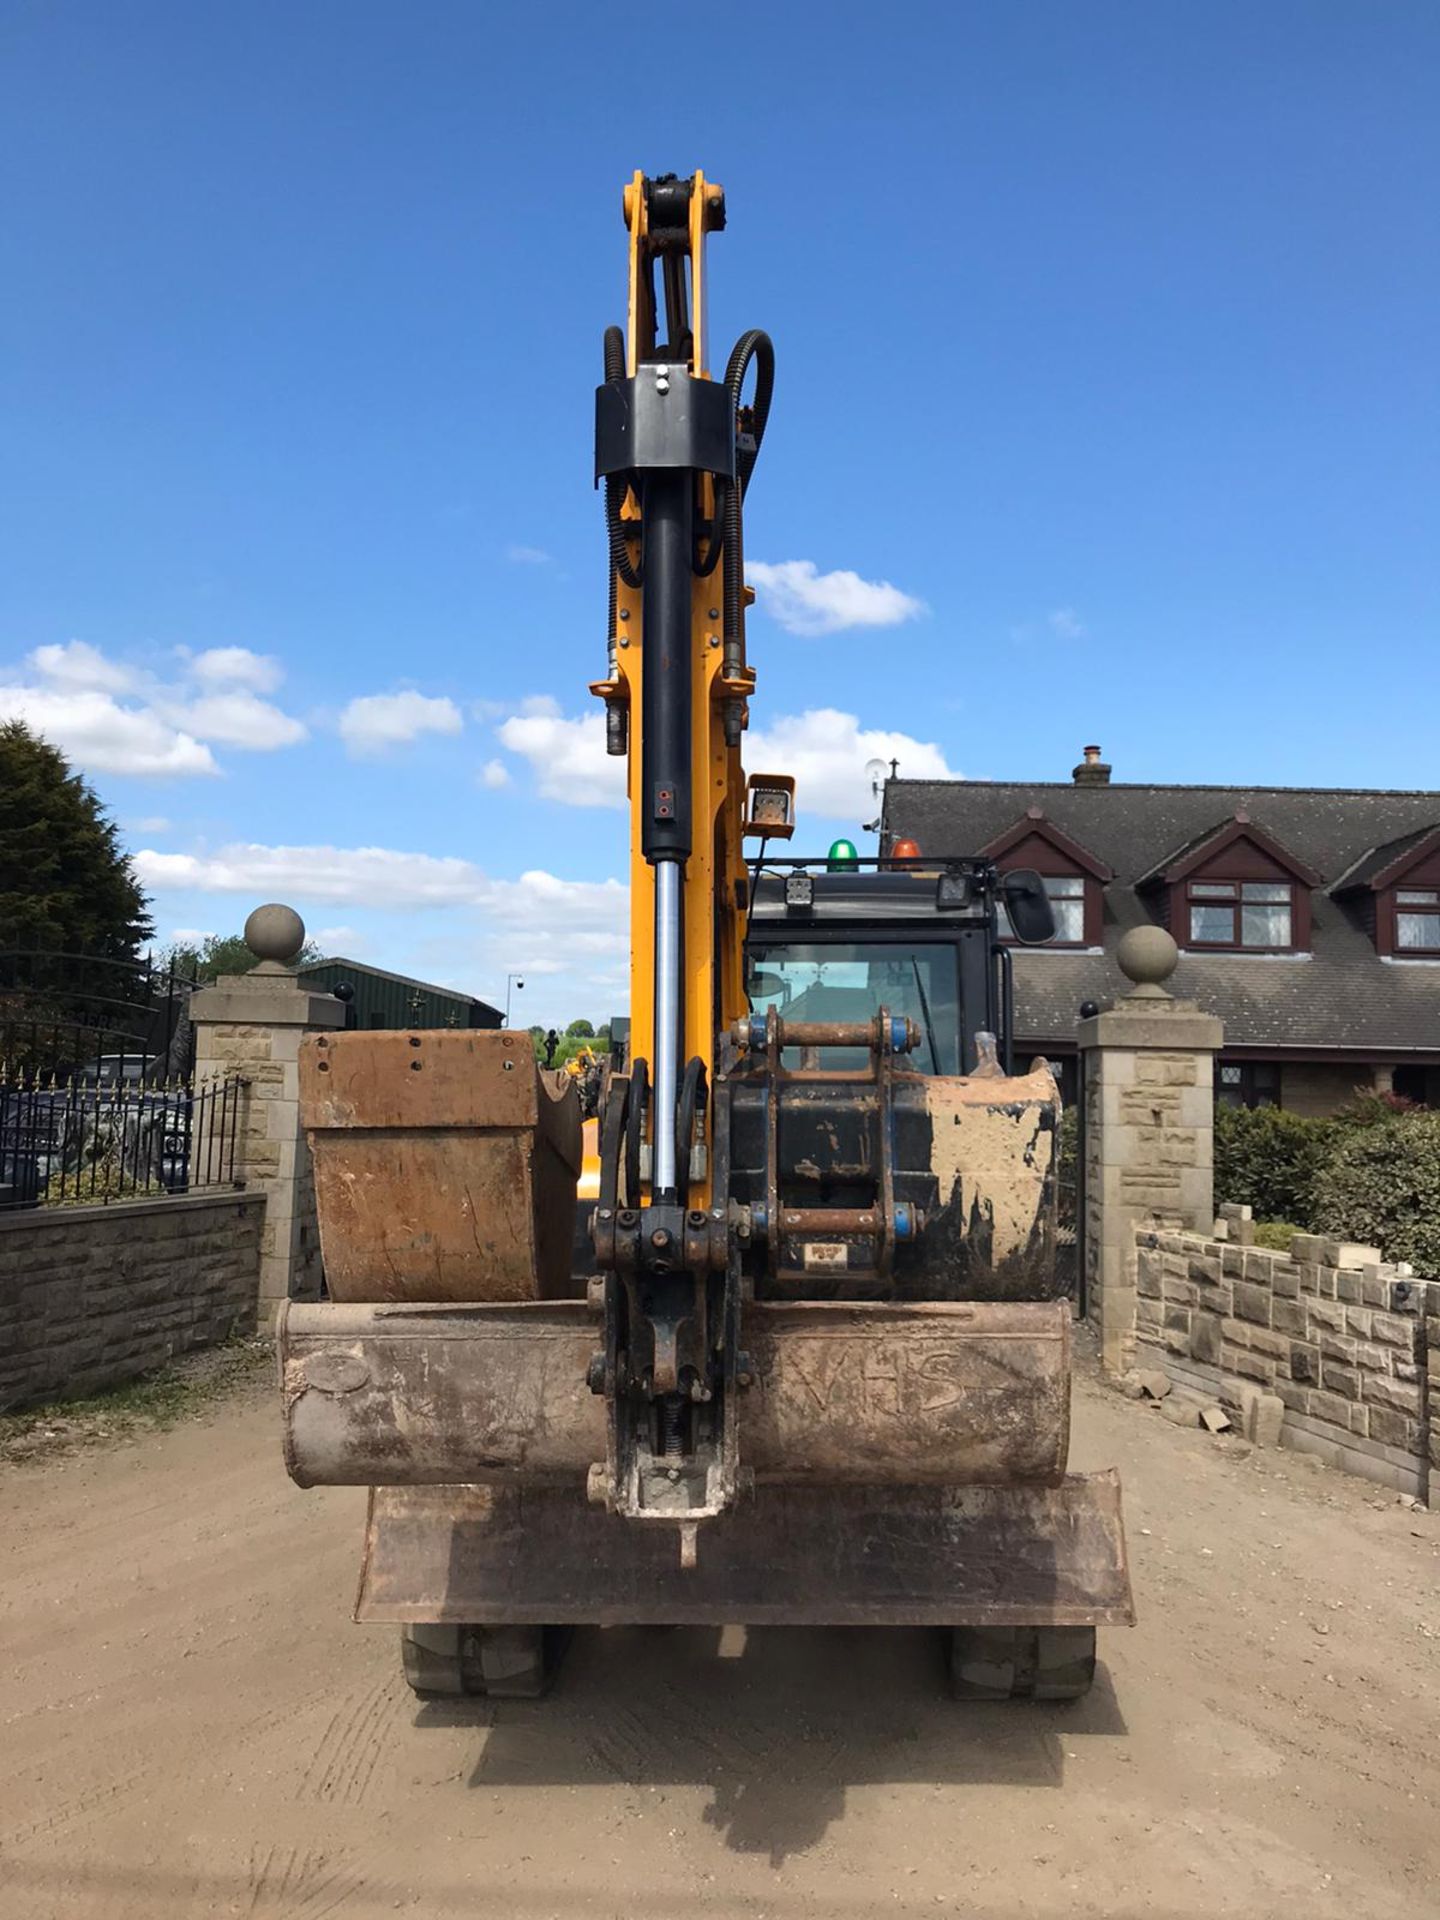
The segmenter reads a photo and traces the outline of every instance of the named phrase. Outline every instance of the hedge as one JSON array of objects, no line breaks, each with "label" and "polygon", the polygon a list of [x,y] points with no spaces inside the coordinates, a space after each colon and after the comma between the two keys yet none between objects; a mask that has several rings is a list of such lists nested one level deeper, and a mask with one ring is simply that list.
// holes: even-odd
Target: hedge
[{"label": "hedge", "polygon": [[1424,1276],[1440,1277],[1440,1112],[1418,1112],[1401,1117],[1337,1128],[1325,1160],[1312,1182],[1314,1228],[1380,1248],[1387,1259],[1409,1261]]},{"label": "hedge", "polygon": [[1312,1218],[1315,1180],[1328,1155],[1340,1123],[1334,1120],[1298,1115],[1273,1107],[1250,1109],[1221,1106],[1215,1110],[1214,1171],[1216,1201],[1251,1205],[1256,1220],[1298,1221],[1309,1225]]}]

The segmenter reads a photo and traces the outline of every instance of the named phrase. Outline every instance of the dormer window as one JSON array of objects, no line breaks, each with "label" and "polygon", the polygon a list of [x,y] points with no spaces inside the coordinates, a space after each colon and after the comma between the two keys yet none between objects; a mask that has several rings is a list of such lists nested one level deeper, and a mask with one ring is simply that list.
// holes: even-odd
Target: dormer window
[{"label": "dormer window", "polygon": [[[1039,807],[1033,807],[1006,832],[980,850],[1003,872],[1019,868],[1032,869],[1042,877],[1055,919],[1056,933],[1038,952],[1057,948],[1099,948],[1103,939],[1104,887],[1114,877],[1111,869],[1047,818]],[[998,926],[999,936],[1007,942],[1014,939],[1002,906]]]},{"label": "dormer window", "polygon": [[1395,943],[1397,952],[1440,957],[1440,888],[1397,888],[1395,892]]},{"label": "dormer window", "polygon": [[[1086,880],[1082,874],[1041,875],[1052,909],[1056,930],[1050,941],[1043,943],[1048,947],[1070,946],[1081,947],[1085,946]],[[1003,900],[997,903],[997,929],[1000,939],[1009,942],[1015,938]]]},{"label": "dormer window", "polygon": [[1332,885],[1331,893],[1356,912],[1375,942],[1378,953],[1385,958],[1440,960],[1440,823],[1418,829],[1368,851]]},{"label": "dormer window", "polygon": [[1159,862],[1136,883],[1139,896],[1153,898],[1160,919],[1187,951],[1300,956],[1310,949],[1311,889],[1320,884],[1320,875],[1241,810],[1227,820],[1220,821]]},{"label": "dormer window", "polygon": [[1194,880],[1188,883],[1189,946],[1247,951],[1293,951],[1293,888],[1291,882]]},{"label": "dormer window", "polygon": [[1056,931],[1050,944],[1082,946],[1085,940],[1085,903],[1086,881],[1082,874],[1068,874],[1059,876],[1043,876],[1046,892],[1051,902]]}]

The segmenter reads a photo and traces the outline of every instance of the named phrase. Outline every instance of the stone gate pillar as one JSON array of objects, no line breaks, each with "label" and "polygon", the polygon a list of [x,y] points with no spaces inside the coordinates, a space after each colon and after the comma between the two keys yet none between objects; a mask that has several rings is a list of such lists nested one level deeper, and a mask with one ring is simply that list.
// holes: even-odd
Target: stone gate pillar
[{"label": "stone gate pillar", "polygon": [[191,996],[190,1017],[196,1032],[196,1079],[236,1075],[250,1082],[240,1108],[234,1176],[267,1198],[260,1262],[259,1313],[264,1323],[285,1298],[318,1298],[321,1268],[310,1154],[300,1125],[298,1071],[299,1044],[305,1031],[343,1027],[346,1009],[332,994],[307,990],[290,965],[304,946],[305,926],[293,909],[271,903],[256,909],[245,922],[244,939],[259,963],[247,973],[223,977]]},{"label": "stone gate pillar", "polygon": [[1120,942],[1116,959],[1133,988],[1110,1008],[1080,1022],[1078,1041],[1084,1064],[1083,1168],[1085,1213],[1083,1243],[1089,1313],[1099,1328],[1103,1364],[1109,1372],[1122,1372],[1134,1363],[1136,1306],[1135,1227],[1142,1222],[1208,1231],[1213,1223],[1213,1066],[1223,1038],[1223,1023],[1191,1002],[1174,999],[1160,984],[1174,972],[1179,952],[1171,935],[1157,926],[1134,927]]}]

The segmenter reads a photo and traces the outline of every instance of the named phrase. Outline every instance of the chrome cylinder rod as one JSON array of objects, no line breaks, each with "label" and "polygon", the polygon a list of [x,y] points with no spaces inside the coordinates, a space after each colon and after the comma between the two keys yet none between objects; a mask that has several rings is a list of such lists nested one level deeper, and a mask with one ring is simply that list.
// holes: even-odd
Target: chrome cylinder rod
[{"label": "chrome cylinder rod", "polygon": [[655,863],[654,1009],[654,1046],[652,1122],[653,1158],[652,1193],[656,1199],[673,1198],[676,1188],[676,1131],[681,1009],[681,919],[682,863],[676,859],[662,858]]}]

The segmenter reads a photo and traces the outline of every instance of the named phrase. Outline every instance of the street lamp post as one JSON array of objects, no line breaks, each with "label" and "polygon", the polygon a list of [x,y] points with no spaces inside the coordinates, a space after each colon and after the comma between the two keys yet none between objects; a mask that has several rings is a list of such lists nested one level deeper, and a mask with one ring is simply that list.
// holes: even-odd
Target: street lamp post
[{"label": "street lamp post", "polygon": [[524,991],[524,981],[522,975],[518,973],[511,973],[506,975],[506,990],[504,1024],[507,1029],[510,1024],[512,982],[516,991]]}]

